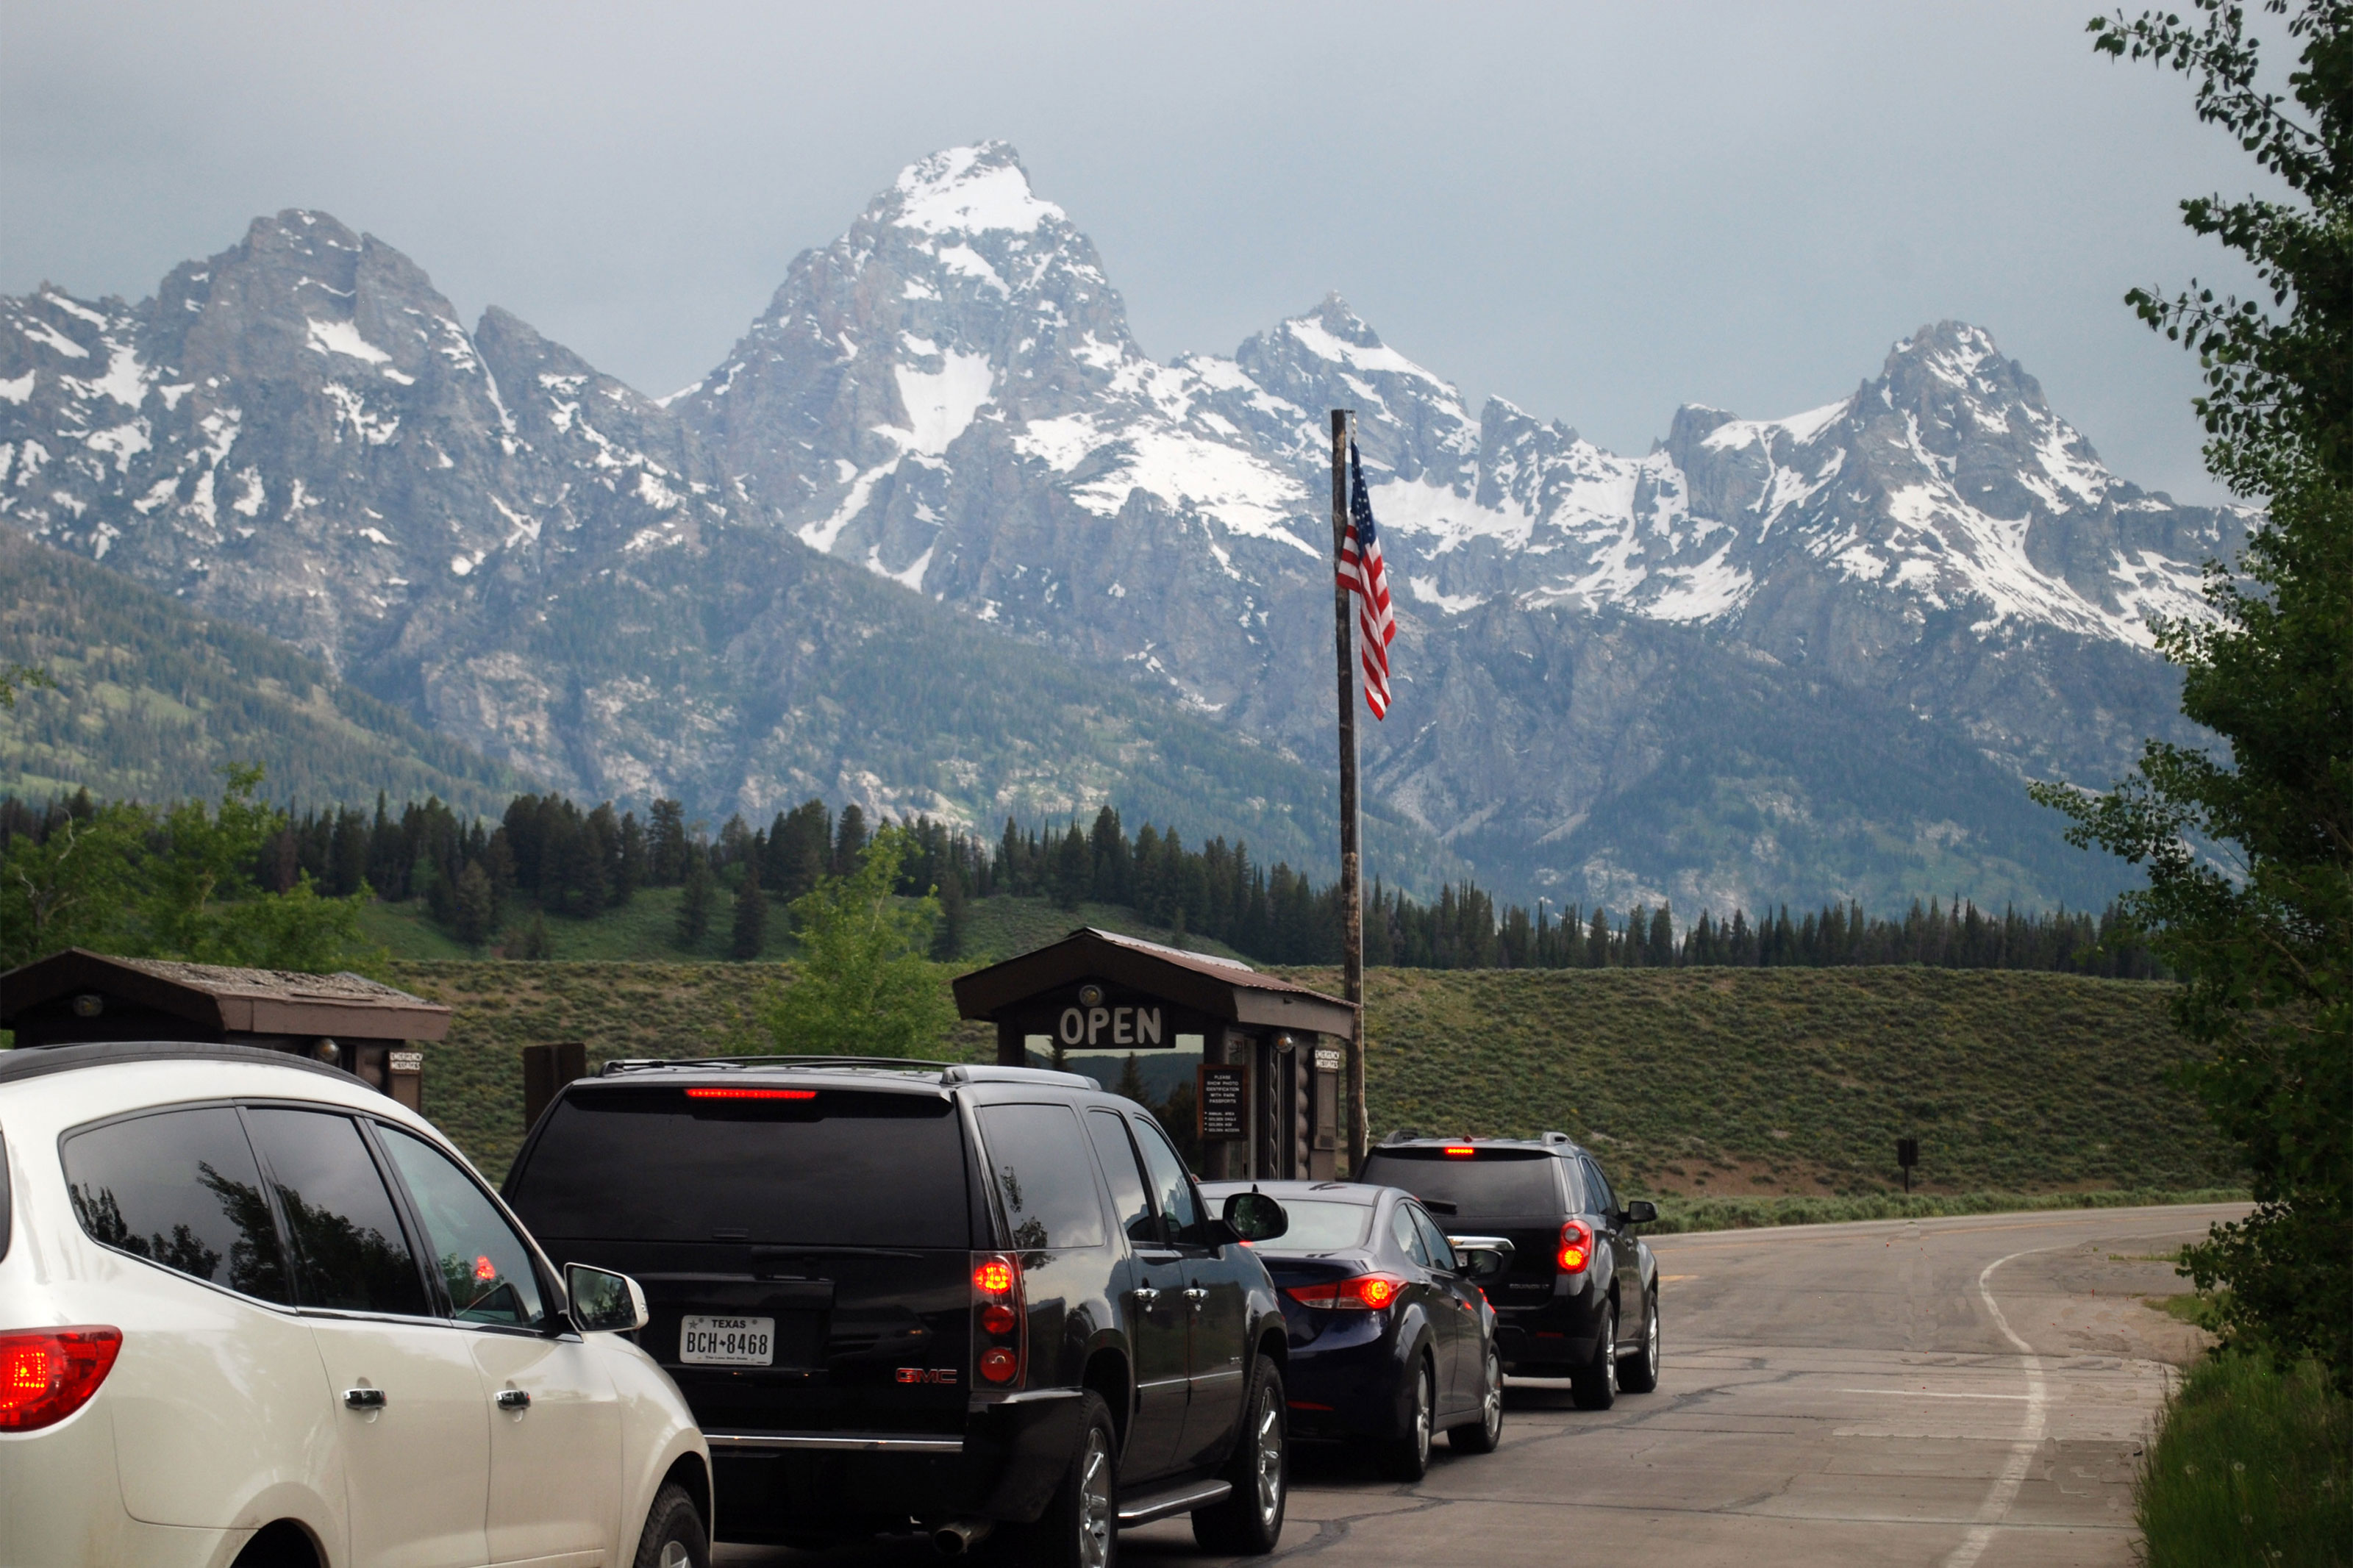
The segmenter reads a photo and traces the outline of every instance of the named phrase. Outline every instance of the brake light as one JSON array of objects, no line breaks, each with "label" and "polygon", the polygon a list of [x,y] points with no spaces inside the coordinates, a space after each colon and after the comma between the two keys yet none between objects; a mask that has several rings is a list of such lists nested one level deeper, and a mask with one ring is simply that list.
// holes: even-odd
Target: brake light
[{"label": "brake light", "polygon": [[728,1086],[724,1087],[691,1087],[684,1091],[690,1100],[807,1100],[815,1099],[817,1091],[809,1089],[740,1087]]},{"label": "brake light", "polygon": [[1387,1274],[1369,1274],[1318,1284],[1286,1288],[1284,1293],[1303,1305],[1315,1309],[1343,1310],[1378,1310],[1393,1303],[1405,1280]]},{"label": "brake light", "polygon": [[86,1326],[0,1335],[0,1431],[31,1431],[49,1426],[69,1416],[88,1402],[106,1378],[120,1352],[122,1335],[116,1328],[101,1326]]},{"label": "brake light", "polygon": [[1448,1146],[1443,1149],[1444,1155],[1451,1158],[1471,1158],[1475,1156],[1475,1148],[1471,1146]]},{"label": "brake light", "polygon": [[1561,1228],[1556,1262],[1560,1271],[1568,1274],[1581,1273],[1590,1265],[1593,1250],[1593,1234],[1589,1226],[1579,1220],[1572,1219],[1564,1223]]},{"label": "brake light", "polygon": [[973,1254],[972,1282],[972,1318],[973,1365],[981,1384],[1008,1391],[1021,1386],[1026,1370],[1026,1318],[1022,1276],[1018,1258],[1009,1254]]}]

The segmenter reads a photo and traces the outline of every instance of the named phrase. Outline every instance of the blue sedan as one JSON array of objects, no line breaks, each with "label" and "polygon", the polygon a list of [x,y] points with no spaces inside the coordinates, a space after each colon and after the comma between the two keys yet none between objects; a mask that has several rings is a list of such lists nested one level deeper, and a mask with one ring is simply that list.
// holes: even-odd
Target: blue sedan
[{"label": "blue sedan", "polygon": [[1493,1312],[1480,1284],[1504,1272],[1510,1244],[1493,1237],[1450,1237],[1419,1201],[1401,1190],[1346,1182],[1205,1183],[1201,1190],[1214,1208],[1228,1194],[1258,1189],[1280,1202],[1290,1220],[1284,1235],[1254,1247],[1277,1289],[1288,1331],[1287,1395],[1293,1436],[1377,1445],[1386,1470],[1398,1479],[1418,1480],[1427,1469],[1433,1436],[1442,1429],[1458,1453],[1492,1453],[1501,1438],[1504,1381]]}]

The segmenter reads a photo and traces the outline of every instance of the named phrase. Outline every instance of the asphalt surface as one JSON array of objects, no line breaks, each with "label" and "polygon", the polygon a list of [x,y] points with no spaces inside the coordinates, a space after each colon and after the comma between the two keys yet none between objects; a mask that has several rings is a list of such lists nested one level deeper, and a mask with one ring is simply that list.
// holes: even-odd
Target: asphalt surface
[{"label": "asphalt surface", "polygon": [[[1665,1352],[1662,1387],[1602,1412],[1577,1411],[1564,1384],[1514,1384],[1502,1448],[1486,1458],[1440,1453],[1419,1486],[1391,1484],[1345,1450],[1298,1449],[1282,1557],[1339,1565],[1475,1559],[1487,1564],[1643,1560],[1694,1568],[1853,1563],[1993,1567],[2134,1563],[2131,1486],[2141,1447],[2177,1364],[2196,1352],[2200,1336],[2143,1302],[2186,1289],[2165,1258],[2215,1221],[2244,1212],[2238,1206],[2059,1212],[1658,1237]],[[845,1568],[938,1562],[927,1543],[897,1541],[818,1553],[725,1546],[714,1559],[733,1568]],[[1182,1518],[1124,1533],[1121,1548],[1131,1563],[1204,1562]]]}]

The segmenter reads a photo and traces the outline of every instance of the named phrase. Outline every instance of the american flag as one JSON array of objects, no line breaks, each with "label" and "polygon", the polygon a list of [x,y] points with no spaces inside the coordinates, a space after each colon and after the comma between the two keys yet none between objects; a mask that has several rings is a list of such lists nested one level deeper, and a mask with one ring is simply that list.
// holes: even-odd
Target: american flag
[{"label": "american flag", "polygon": [[1377,720],[1385,718],[1390,701],[1388,647],[1397,633],[1381,549],[1356,444],[1348,444],[1352,484],[1349,518],[1339,559],[1337,579],[1340,586],[1357,595],[1360,653],[1366,701]]}]

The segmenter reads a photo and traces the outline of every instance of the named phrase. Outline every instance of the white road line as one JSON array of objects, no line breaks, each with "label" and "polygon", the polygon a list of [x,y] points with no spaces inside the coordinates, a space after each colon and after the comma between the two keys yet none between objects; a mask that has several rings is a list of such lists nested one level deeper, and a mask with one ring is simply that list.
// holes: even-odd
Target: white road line
[{"label": "white road line", "polygon": [[2029,1402],[2037,1396],[2029,1394],[2006,1394],[1852,1388],[1842,1388],[1835,1391],[1839,1393],[1886,1397],[1913,1398],[1933,1398]]},{"label": "white road line", "polygon": [[2022,1355],[2027,1385],[2025,1419],[2019,1437],[2012,1443],[2010,1454],[1979,1509],[1977,1522],[1945,1562],[1944,1568],[1973,1568],[1990,1543],[2040,1450],[2046,1429],[2046,1395],[2042,1359],[2010,1325],[1997,1304],[1989,1284],[1997,1269],[2018,1258],[2061,1247],[2046,1247],[2016,1252],[1988,1264],[1978,1277],[1979,1296],[1995,1325]]}]

